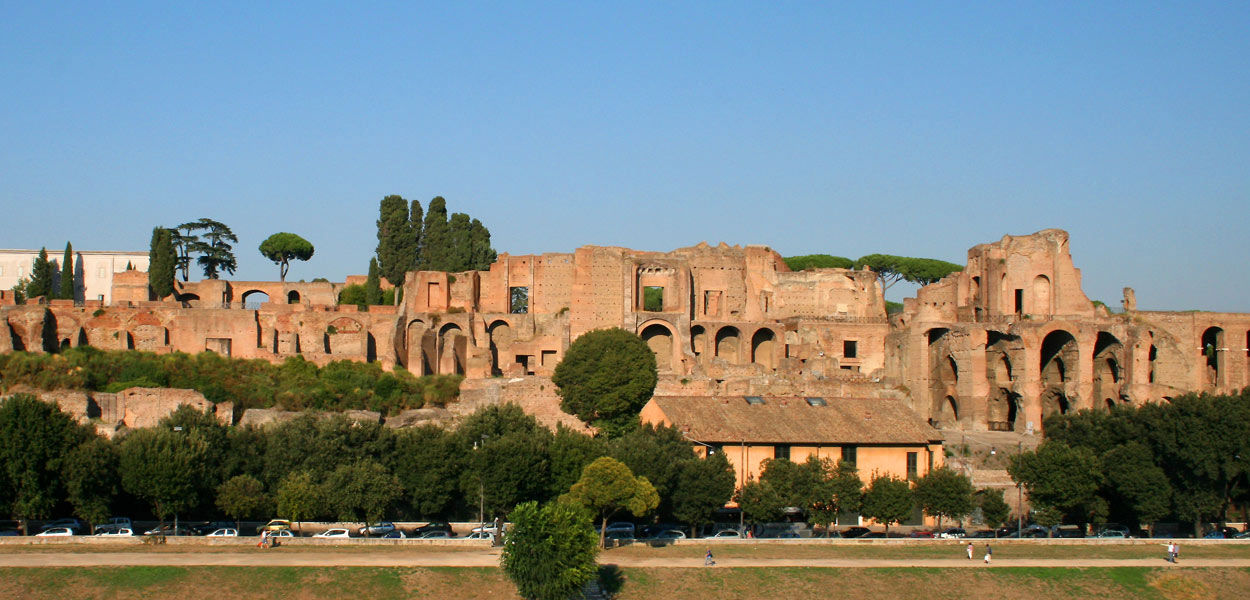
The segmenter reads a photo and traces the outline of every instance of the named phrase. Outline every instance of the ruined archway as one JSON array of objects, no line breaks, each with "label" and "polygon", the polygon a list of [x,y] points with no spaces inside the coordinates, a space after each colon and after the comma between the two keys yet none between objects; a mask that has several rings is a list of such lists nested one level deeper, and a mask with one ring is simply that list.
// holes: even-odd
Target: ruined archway
[{"label": "ruined archway", "polygon": [[1098,334],[1095,344],[1093,358],[1094,373],[1093,386],[1094,398],[1105,398],[1109,405],[1114,405],[1114,398],[1120,396],[1122,385],[1122,357],[1124,350],[1123,344],[1114,335],[1104,331]]},{"label": "ruined archway", "polygon": [[640,337],[644,340],[655,355],[657,368],[661,372],[671,371],[672,365],[674,335],[670,328],[664,324],[654,323],[645,327],[640,333]]},{"label": "ruined archway", "polygon": [[300,293],[296,290],[290,290],[287,295],[287,304],[299,304],[301,300]]},{"label": "ruined archway", "polygon": [[1020,402],[1020,395],[1012,392],[1008,388],[998,387],[989,398],[987,404],[987,428],[992,431],[1015,431]]},{"label": "ruined archway", "polygon": [[324,341],[326,353],[344,358],[353,358],[364,359],[366,352],[365,330],[361,323],[351,318],[345,317],[340,317],[330,322],[327,326]]},{"label": "ruined archway", "polygon": [[715,356],[721,358],[727,362],[734,364],[739,363],[740,351],[740,338],[739,330],[735,327],[729,325],[718,330],[716,337],[716,347]]},{"label": "ruined archway", "polygon": [[1052,291],[1050,279],[1044,275],[1037,275],[1034,279],[1032,285],[1032,297],[1033,303],[1030,313],[1040,315],[1050,315],[1052,312]]},{"label": "ruined archway", "polygon": [[1059,414],[1059,415],[1066,414],[1071,408],[1070,400],[1060,389],[1051,389],[1043,394],[1041,401],[1042,415],[1043,419],[1052,415]]},{"label": "ruined archway", "polygon": [[768,369],[776,369],[775,353],[776,349],[776,335],[771,329],[765,328],[761,328],[752,336],[751,353],[751,362],[762,366]]},{"label": "ruined archway", "polygon": [[463,375],[465,371],[465,361],[467,350],[467,339],[460,327],[454,323],[448,323],[439,330],[438,351],[436,365],[438,374],[458,374]]},{"label": "ruined archway", "polygon": [[957,426],[959,418],[959,405],[954,396],[950,395],[936,397],[932,412],[931,422],[933,426],[941,428],[948,428]]},{"label": "ruined archway", "polygon": [[245,291],[240,298],[244,309],[253,310],[259,309],[262,304],[270,302],[270,296],[264,291],[257,289]]},{"label": "ruined archway", "polygon": [[501,360],[501,356],[507,357],[506,351],[516,339],[509,323],[501,319],[491,324],[488,329],[490,354],[491,358],[491,372],[495,377],[503,374],[502,366],[510,361]]},{"label": "ruined archway", "polygon": [[1201,348],[1205,366],[1205,377],[1204,384],[1208,386],[1219,386],[1224,384],[1223,378],[1224,354],[1224,330],[1219,327],[1213,326],[1208,328],[1202,333]]},{"label": "ruined archway", "polygon": [[1043,340],[1041,349],[1040,368],[1042,383],[1047,386],[1060,385],[1068,381],[1069,377],[1068,370],[1077,366],[1078,346],[1073,334],[1063,330],[1053,330]]},{"label": "ruined archway", "polygon": [[426,322],[420,319],[415,319],[407,325],[405,338],[407,353],[407,360],[406,365],[408,370],[415,375],[420,376],[434,374],[434,362],[436,341]]},{"label": "ruined archway", "polygon": [[691,328],[691,350],[697,359],[706,352],[707,336],[705,329],[702,325],[696,325]]}]

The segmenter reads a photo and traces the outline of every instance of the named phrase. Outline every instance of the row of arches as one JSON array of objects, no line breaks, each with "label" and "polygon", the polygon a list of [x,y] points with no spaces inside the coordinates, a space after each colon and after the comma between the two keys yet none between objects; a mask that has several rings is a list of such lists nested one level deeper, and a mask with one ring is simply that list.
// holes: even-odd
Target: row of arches
[{"label": "row of arches", "polygon": [[[738,327],[730,325],[722,326],[712,331],[702,325],[694,325],[690,331],[690,351],[697,359],[719,358],[731,364],[758,364],[767,369],[776,369],[778,365],[778,335],[773,329],[765,327],[756,329],[748,339]],[[658,369],[662,370],[672,370],[675,357],[676,335],[673,326],[664,321],[656,321],[642,325],[638,333],[656,355]]]}]

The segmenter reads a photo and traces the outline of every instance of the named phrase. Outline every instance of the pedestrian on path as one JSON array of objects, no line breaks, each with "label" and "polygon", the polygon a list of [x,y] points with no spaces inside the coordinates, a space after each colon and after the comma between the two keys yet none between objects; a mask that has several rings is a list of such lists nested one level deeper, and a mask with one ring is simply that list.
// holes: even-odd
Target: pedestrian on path
[{"label": "pedestrian on path", "polygon": [[992,559],[992,549],[989,543],[987,543],[986,546],[984,558],[984,564],[990,564]]},{"label": "pedestrian on path", "polygon": [[708,548],[705,555],[705,566],[711,566],[715,565],[715,563],[712,551]]},{"label": "pedestrian on path", "polygon": [[1170,542],[1165,544],[1166,554],[1166,560],[1169,562],[1174,562],[1174,544]]},{"label": "pedestrian on path", "polygon": [[1179,544],[1174,542],[1173,543],[1173,547],[1172,554],[1173,558],[1172,562],[1178,562],[1179,556]]},{"label": "pedestrian on path", "polygon": [[974,552],[974,545],[972,542],[968,542],[966,549],[967,559],[972,561]]}]

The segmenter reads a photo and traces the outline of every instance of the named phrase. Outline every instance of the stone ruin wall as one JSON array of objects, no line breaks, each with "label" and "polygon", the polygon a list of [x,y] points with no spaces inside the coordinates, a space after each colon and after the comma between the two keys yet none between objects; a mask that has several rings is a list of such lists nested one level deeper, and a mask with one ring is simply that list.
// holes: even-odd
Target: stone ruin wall
[{"label": "stone ruin wall", "polygon": [[[66,302],[0,308],[9,335],[0,330],[0,350],[46,351],[86,344],[103,348],[216,353],[275,361],[298,355],[322,366],[333,360],[377,361],[387,369],[401,366],[416,374],[454,373],[465,375],[465,396],[513,400],[535,391],[528,381],[549,378],[573,338],[593,329],[618,326],[640,334],[657,355],[663,394],[792,395],[905,398],[917,412],[943,427],[1024,431],[1050,412],[1163,400],[1192,390],[1230,392],[1250,383],[1250,314],[1136,311],[1131,290],[1126,290],[1126,312],[1113,315],[1084,296],[1064,231],[1047,230],[1028,236],[1010,236],[969,249],[967,269],[921,289],[890,319],[874,272],[837,269],[790,272],[776,252],[764,246],[701,245],[662,253],[590,245],[572,252],[500,257],[487,271],[462,273],[412,272],[405,278],[401,305],[373,307],[367,312],[332,304],[343,284],[209,281],[179,284],[178,298],[164,302],[120,300],[107,307]],[[138,287],[125,273],[113,297],[129,298]],[[659,305],[647,305],[647,288],[658,289]],[[247,300],[260,291],[272,301],[255,305]]]}]

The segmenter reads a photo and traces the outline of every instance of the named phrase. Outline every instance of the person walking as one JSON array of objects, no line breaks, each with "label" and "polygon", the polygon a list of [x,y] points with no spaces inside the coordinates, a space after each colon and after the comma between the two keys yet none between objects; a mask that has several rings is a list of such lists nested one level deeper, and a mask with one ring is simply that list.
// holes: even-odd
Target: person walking
[{"label": "person walking", "polygon": [[968,542],[966,549],[967,559],[972,561],[974,553],[974,545],[972,542]]},{"label": "person walking", "polygon": [[990,564],[992,559],[992,550],[991,546],[988,542],[985,549],[984,562],[986,564]]},{"label": "person walking", "polygon": [[715,565],[713,554],[710,548],[708,548],[705,555],[705,566],[711,566]]}]

